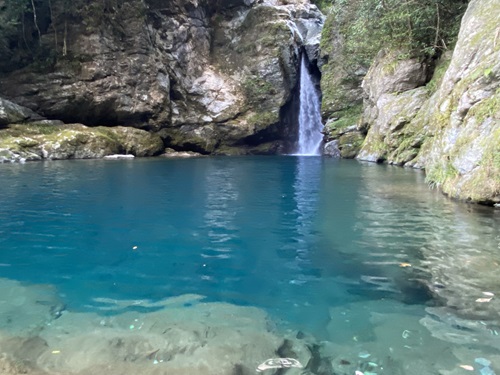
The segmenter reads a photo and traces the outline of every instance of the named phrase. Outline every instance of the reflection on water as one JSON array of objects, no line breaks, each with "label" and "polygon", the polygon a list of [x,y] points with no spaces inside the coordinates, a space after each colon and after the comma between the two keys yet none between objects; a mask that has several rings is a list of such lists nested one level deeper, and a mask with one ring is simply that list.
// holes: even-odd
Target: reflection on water
[{"label": "reflection on water", "polygon": [[307,282],[307,269],[311,269],[310,260],[310,248],[316,241],[314,238],[317,234],[315,229],[318,209],[318,193],[320,184],[322,164],[322,159],[318,157],[298,157],[295,174],[295,180],[293,185],[294,191],[293,198],[296,205],[296,216],[295,220],[296,236],[296,256],[294,259],[295,266],[299,272],[297,272],[298,279],[290,281],[299,284]]},{"label": "reflection on water", "polygon": [[[219,303],[229,303],[247,307],[234,313],[246,318],[233,323],[239,327],[251,321],[253,331],[245,333],[246,340],[257,331],[289,330],[295,338],[312,334],[323,342],[324,356],[334,359],[335,373],[380,372],[367,362],[385,363],[387,374],[413,373],[406,363],[430,373],[447,369],[451,375],[460,363],[482,356],[494,359],[500,349],[499,287],[497,272],[499,261],[499,212],[453,202],[425,186],[423,173],[394,167],[310,157],[250,158],[208,158],[188,160],[159,160],[58,162],[0,166],[1,189],[0,224],[0,287],[5,289],[0,305],[0,348],[3,334],[15,335],[47,328],[44,340],[51,343],[59,329],[70,331],[82,339],[86,329],[114,328],[149,327],[143,320],[166,321],[186,308],[204,329],[185,321],[187,335],[194,340],[202,331],[218,349],[216,335],[203,317],[218,316],[229,326],[234,318],[223,313],[233,308]],[[150,333],[156,335],[166,327],[151,324]],[[51,285],[48,290],[29,287],[33,284]],[[371,355],[365,362],[357,354],[367,352]],[[11,290],[18,290],[21,298],[14,298]],[[25,311],[13,320],[17,308]],[[249,317],[250,312],[259,316],[256,322]],[[254,357],[257,365],[267,359]],[[165,311],[175,305],[175,314]],[[167,358],[167,348],[158,351]],[[78,326],[78,318],[89,326]],[[20,287],[14,280],[22,281],[26,286]],[[268,346],[271,355],[278,349]]]},{"label": "reflection on water", "polygon": [[[206,192],[206,202],[203,209],[205,210],[204,217],[203,235],[207,237],[209,245],[203,249],[202,258],[213,258],[226,259],[231,257],[232,246],[231,242],[235,240],[237,236],[237,229],[235,221],[236,212],[232,208],[238,199],[238,191],[235,185],[234,168],[218,169],[212,165],[207,168],[204,184]],[[210,278],[210,276],[205,277]]]},{"label": "reflection on water", "polygon": [[397,173],[390,179],[380,177],[376,168],[364,168],[363,173],[369,183],[359,197],[359,201],[363,208],[360,213],[368,221],[363,220],[363,236],[360,240],[360,244],[366,247],[370,246],[377,258],[383,253],[393,254],[394,263],[403,262],[412,265],[412,278],[416,275],[431,288],[432,292],[445,300],[448,307],[455,309],[457,314],[463,317],[472,317],[500,322],[500,305],[493,299],[487,303],[476,303],[476,300],[486,295],[500,293],[496,271],[500,261],[500,253],[498,249],[498,215],[491,209],[460,204],[448,200],[437,194],[429,193],[424,183],[422,174],[415,174],[415,181],[405,179]]}]

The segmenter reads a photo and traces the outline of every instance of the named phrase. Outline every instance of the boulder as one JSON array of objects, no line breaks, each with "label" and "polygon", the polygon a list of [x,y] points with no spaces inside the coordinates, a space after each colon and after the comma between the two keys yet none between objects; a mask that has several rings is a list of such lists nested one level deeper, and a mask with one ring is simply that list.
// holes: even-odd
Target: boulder
[{"label": "boulder", "polygon": [[335,158],[340,158],[341,156],[340,150],[339,148],[339,144],[338,140],[334,140],[329,142],[328,142],[324,145],[323,154],[323,155],[328,156]]},{"label": "boulder", "polygon": [[[159,155],[163,151],[164,147],[163,141],[161,139],[158,135],[149,133],[143,130],[130,127],[117,126],[109,129],[110,132],[117,138],[119,143],[123,146],[125,153],[138,157],[146,157]],[[101,131],[109,130],[100,126]]]},{"label": "boulder", "polygon": [[130,154],[138,156],[152,156],[160,154],[164,147],[160,137],[139,129],[120,127],[113,128],[103,127],[90,128],[80,124],[57,125],[41,123],[32,123],[24,125],[11,125],[6,129],[0,130],[0,160],[4,162],[18,162],[46,159],[50,160],[65,159],[80,159],[101,158],[108,155],[125,154]]},{"label": "boulder", "polygon": [[420,57],[401,58],[406,55],[405,51],[389,51],[381,50],[363,80],[362,85],[365,97],[370,104],[375,102],[384,94],[397,94],[423,86],[427,83],[429,74],[429,64]]},{"label": "boulder", "polygon": [[348,132],[342,135],[338,139],[340,153],[342,158],[350,159],[354,158],[358,155],[362,145],[365,139],[365,135],[358,131],[351,131],[353,132]]},{"label": "boulder", "polygon": [[379,161],[386,161],[392,164],[403,164],[410,161],[417,156],[419,144],[414,142],[417,131],[412,123],[413,119],[428,99],[426,88],[417,88],[399,94],[395,93],[385,93],[376,98],[376,101],[373,106],[367,105],[363,116],[364,126],[369,127],[368,133],[361,149],[357,157],[360,160],[376,162]]},{"label": "boulder", "polygon": [[354,158],[358,155],[366,135],[359,129],[358,124],[360,113],[360,106],[354,106],[347,109],[336,112],[336,117],[330,118],[327,122],[324,130],[326,139],[328,143],[334,141],[342,158]]},{"label": "boulder", "polygon": [[29,109],[16,104],[8,100],[0,98],[0,127],[4,127],[9,124],[26,122],[43,120],[43,117]]}]

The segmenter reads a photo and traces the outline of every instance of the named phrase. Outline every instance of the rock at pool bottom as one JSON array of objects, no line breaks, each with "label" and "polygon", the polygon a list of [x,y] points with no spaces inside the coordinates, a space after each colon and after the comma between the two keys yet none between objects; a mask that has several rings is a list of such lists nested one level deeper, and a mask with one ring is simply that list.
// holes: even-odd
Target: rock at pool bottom
[{"label": "rock at pool bottom", "polygon": [[[35,375],[92,375],[96,374],[117,375],[128,374],[161,375],[165,374],[218,375],[255,374],[259,365],[271,358],[294,358],[305,368],[267,369],[261,373],[272,375],[285,372],[289,375],[308,374],[336,375],[353,374],[357,371],[364,373],[418,375],[436,374],[449,375],[461,374],[460,364],[467,364],[477,358],[485,358],[492,362],[492,370],[499,359],[494,353],[488,353],[478,346],[473,349],[444,340],[435,340],[433,329],[414,318],[420,313],[418,306],[400,304],[397,310],[391,300],[348,304],[330,309],[331,321],[327,328],[332,340],[320,342],[301,332],[279,329],[271,318],[261,309],[221,303],[203,303],[203,297],[195,295],[184,295],[157,302],[145,301],[121,301],[103,298],[94,299],[102,308],[102,313],[77,312],[67,311],[57,298],[54,288],[47,286],[24,286],[15,281],[0,278],[0,375],[30,374]],[[125,311],[127,306],[154,308],[154,312]],[[454,330],[443,322],[439,330]]]},{"label": "rock at pool bottom", "polygon": [[[128,312],[103,316],[98,314],[64,311],[54,316],[54,305],[59,304],[54,296],[50,304],[48,295],[56,295],[50,287],[42,293],[43,286],[35,287],[35,291],[9,280],[0,279],[0,287],[3,291],[14,290],[17,296],[0,302],[0,371],[1,375],[28,374],[40,375],[141,374],[147,375],[166,374],[254,374],[258,365],[268,358],[275,357],[286,341],[288,353],[293,355],[302,363],[308,363],[311,357],[307,339],[296,339],[296,332],[286,339],[275,331],[274,325],[264,311],[253,307],[243,307],[222,303],[203,303],[200,296],[182,296],[151,304],[160,310],[148,313]],[[47,300],[40,304],[37,300],[40,295],[45,295]],[[111,308],[113,300],[102,300]],[[124,307],[117,302],[118,311]],[[148,304],[148,301],[134,301],[140,303]],[[22,313],[16,315],[16,308]]]}]

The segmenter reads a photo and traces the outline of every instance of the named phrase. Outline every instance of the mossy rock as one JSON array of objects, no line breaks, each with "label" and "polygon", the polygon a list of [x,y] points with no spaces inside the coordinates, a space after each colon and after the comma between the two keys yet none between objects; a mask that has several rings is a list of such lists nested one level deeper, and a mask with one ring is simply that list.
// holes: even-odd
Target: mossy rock
[{"label": "mossy rock", "polygon": [[272,84],[264,79],[260,77],[256,76],[248,76],[243,83],[243,90],[245,94],[247,103],[252,106],[263,105],[269,97],[276,94],[276,90]]},{"label": "mossy rock", "polygon": [[11,125],[6,129],[0,130],[0,149],[10,150],[12,161],[23,159],[29,160],[50,159],[78,159],[101,158],[107,155],[129,153],[139,156],[150,156],[160,154],[163,150],[163,143],[160,137],[139,129],[119,127],[115,128],[101,127],[90,128],[80,124],[73,124],[59,125],[43,123],[31,123],[24,125]]},{"label": "mossy rock", "polygon": [[118,127],[107,128],[101,127],[98,129],[102,132],[110,132],[114,134],[119,143],[123,146],[125,153],[134,155],[138,157],[155,156],[161,154],[164,149],[164,143],[159,135],[150,133],[136,128],[118,126]]},{"label": "mossy rock", "polygon": [[491,204],[500,202],[500,115],[497,119],[489,118],[482,123],[482,129],[495,127],[487,137],[480,137],[478,133],[462,134],[453,147],[443,158],[437,160],[426,168],[426,179],[429,184],[440,188],[448,195],[454,198],[480,203]]},{"label": "mossy rock", "polygon": [[338,138],[339,146],[340,153],[342,158],[346,158],[348,159],[356,157],[360,150],[362,145],[365,138],[364,134],[357,132],[350,132],[343,135]]},{"label": "mossy rock", "polygon": [[247,121],[248,125],[252,127],[256,133],[257,132],[279,122],[279,112],[267,111],[265,112],[256,112],[250,115]]},{"label": "mossy rock", "polygon": [[157,133],[163,140],[166,146],[176,150],[185,151],[194,151],[203,154],[210,154],[214,152],[220,143],[219,137],[213,126],[209,126],[202,128],[191,127],[183,126],[185,127],[173,128],[166,128],[162,129]]},{"label": "mossy rock", "polygon": [[336,112],[343,110],[357,104],[361,104],[362,96],[361,82],[368,67],[355,62],[353,56],[346,52],[344,46],[345,40],[339,29],[339,25],[333,13],[329,13],[326,18],[321,36],[320,45],[320,68],[322,75],[321,83],[322,97],[322,102],[321,109],[323,120],[326,121],[330,118],[335,117],[339,117]]},{"label": "mossy rock", "polygon": [[335,112],[335,117],[329,119],[325,125],[324,133],[326,134],[328,140],[331,140],[339,138],[342,135],[348,130],[353,127],[355,128],[359,122],[362,112],[362,105],[355,105],[346,108],[342,110]]},{"label": "mossy rock", "polygon": [[382,138],[376,137],[371,137],[370,139],[366,138],[365,139],[358,154],[356,158],[360,160],[374,162],[381,162],[386,161],[389,152],[388,145],[384,142]]}]

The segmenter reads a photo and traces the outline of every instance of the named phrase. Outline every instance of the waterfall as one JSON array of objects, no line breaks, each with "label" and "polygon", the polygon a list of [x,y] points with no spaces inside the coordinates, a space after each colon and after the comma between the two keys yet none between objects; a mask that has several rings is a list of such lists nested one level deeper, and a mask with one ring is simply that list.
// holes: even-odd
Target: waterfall
[{"label": "waterfall", "polygon": [[321,132],[323,127],[321,120],[319,96],[314,86],[311,75],[308,70],[307,65],[307,57],[302,53],[300,72],[300,96],[298,142],[296,153],[298,155],[319,155],[323,136]]}]

